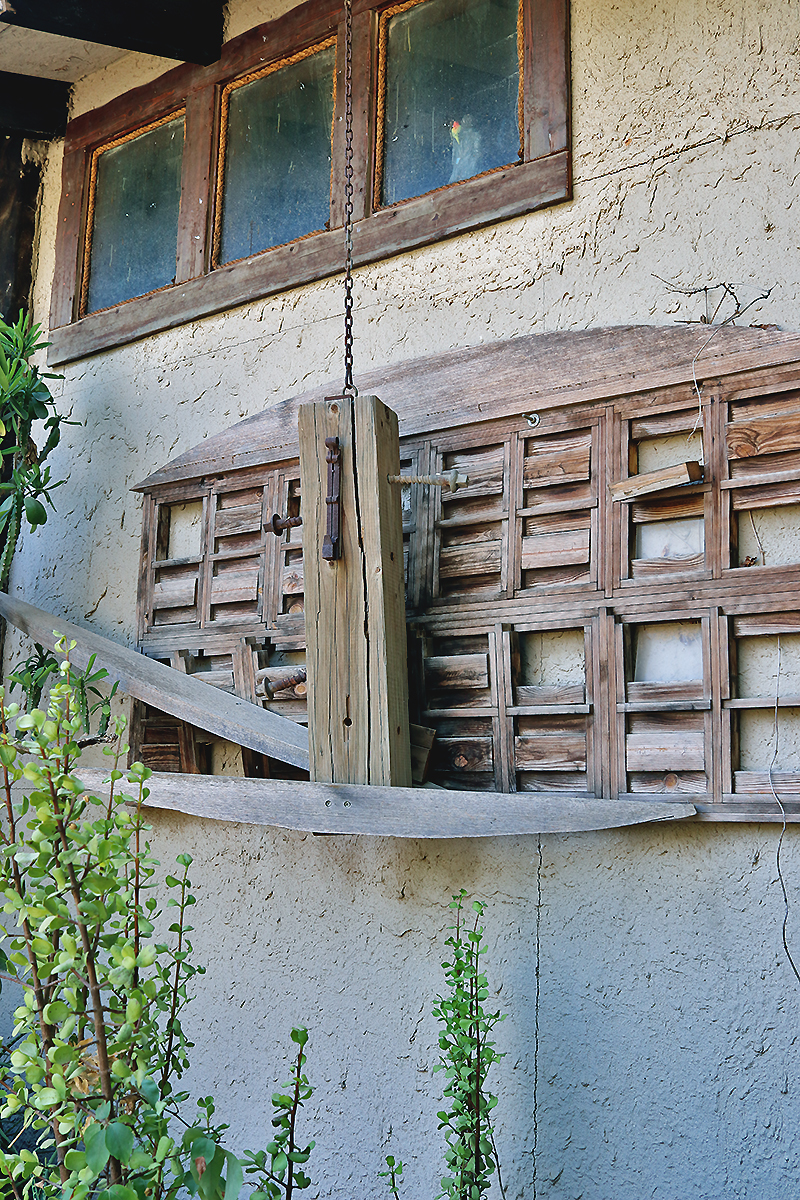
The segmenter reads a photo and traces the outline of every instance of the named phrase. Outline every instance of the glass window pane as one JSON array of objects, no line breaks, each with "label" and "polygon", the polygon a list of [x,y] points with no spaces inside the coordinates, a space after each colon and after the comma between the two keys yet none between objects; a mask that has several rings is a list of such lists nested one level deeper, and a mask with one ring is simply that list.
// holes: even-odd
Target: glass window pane
[{"label": "glass window pane", "polygon": [[386,78],[383,103],[381,204],[391,204],[517,161],[520,155],[519,106],[518,0],[430,0],[383,19],[382,32]]},{"label": "glass window pane", "polygon": [[323,229],[330,215],[331,140],[335,46],[331,46],[229,91],[221,224],[215,261],[221,263],[233,261]]},{"label": "glass window pane", "polygon": [[181,169],[184,135],[184,120],[181,116],[98,154],[88,284],[85,311],[93,311],[111,306],[170,284],[175,278],[178,218],[181,184]]}]

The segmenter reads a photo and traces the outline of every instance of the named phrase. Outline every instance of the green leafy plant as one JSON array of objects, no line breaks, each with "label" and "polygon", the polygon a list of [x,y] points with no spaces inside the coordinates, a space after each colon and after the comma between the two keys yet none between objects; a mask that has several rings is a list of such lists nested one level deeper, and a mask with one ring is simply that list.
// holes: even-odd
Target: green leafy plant
[{"label": "green leafy plant", "polygon": [[[119,684],[116,680],[108,692],[103,691],[96,685],[108,679],[108,671],[104,668],[94,669],[96,655],[92,654],[84,672],[69,663],[67,679],[75,693],[75,707],[81,718],[82,729],[87,738],[81,739],[81,745],[85,746],[88,738],[92,738],[90,718],[99,712],[98,730],[93,740],[103,740],[107,736],[110,723],[112,701],[117,692]],[[25,698],[25,707],[28,711],[39,705],[44,688],[53,677],[58,678],[60,673],[60,660],[50,651],[35,643],[33,653],[9,673],[9,684],[20,687]]]},{"label": "green leafy plant", "polygon": [[[0,554],[0,587],[5,586],[19,536],[23,515],[32,530],[47,521],[46,503],[54,508],[51,493],[64,481],[52,481],[49,467],[41,465],[59,442],[63,419],[55,410],[55,402],[44,379],[62,378],[56,374],[40,372],[30,361],[35,352],[49,345],[41,336],[41,326],[32,324],[30,317],[20,312],[18,320],[11,325],[0,318],[0,449],[3,459],[0,477],[0,535],[3,539]],[[46,435],[44,446],[38,448],[31,436],[36,421],[43,422]]]},{"label": "green leafy plant", "polygon": [[306,1061],[304,1050],[309,1035],[305,1028],[292,1028],[291,1039],[299,1047],[290,1079],[281,1086],[283,1090],[272,1095],[274,1110],[272,1125],[276,1132],[264,1151],[245,1154],[246,1172],[258,1178],[258,1188],[252,1192],[250,1200],[274,1200],[281,1197],[291,1200],[295,1189],[304,1190],[310,1186],[312,1180],[299,1168],[308,1161],[315,1143],[312,1139],[303,1150],[299,1148],[295,1138],[297,1117],[303,1102],[314,1093],[302,1069]]},{"label": "green leafy plant", "polygon": [[[236,1200],[243,1183],[242,1161],[220,1144],[226,1126],[215,1124],[213,1098],[199,1100],[200,1115],[187,1116],[188,1093],[178,1089],[191,1046],[180,1024],[191,980],[203,970],[192,964],[190,855],[179,855],[177,873],[166,878],[170,943],[154,940],[160,914],[154,894],[156,862],[150,854],[142,812],[150,772],[137,763],[125,777],[117,764],[127,749],[121,740],[124,722],[117,718],[107,796],[88,796],[74,773],[82,720],[66,657],[60,668],[60,681],[51,687],[48,711],[24,711],[0,697],[0,765],[6,813],[0,836],[0,886],[9,932],[0,956],[0,971],[24,985],[24,1001],[15,1012],[14,1043],[0,1069],[0,1118],[21,1117],[24,1127],[37,1135],[33,1150],[16,1143],[0,1147],[0,1193],[23,1200],[174,1200],[182,1190],[205,1200]],[[310,1092],[303,1076],[294,1102],[282,1107],[292,1116],[288,1148],[292,1151],[296,1105]]]},{"label": "green leafy plant", "polygon": [[497,1097],[485,1088],[488,1071],[503,1055],[497,1051],[490,1035],[496,1024],[504,1018],[499,1011],[487,1012],[485,1006],[489,993],[486,975],[482,972],[481,959],[486,952],[483,927],[479,924],[485,907],[480,901],[473,901],[474,922],[469,926],[464,919],[464,901],[467,893],[462,889],[449,906],[456,914],[456,923],[446,944],[450,947],[450,961],[442,964],[449,989],[446,995],[437,997],[434,1013],[440,1023],[439,1046],[442,1053],[434,1071],[444,1070],[447,1081],[443,1094],[449,1106],[438,1113],[440,1129],[445,1130],[447,1174],[442,1178],[440,1196],[455,1200],[478,1200],[489,1189],[494,1171],[499,1169],[490,1114],[498,1102]]},{"label": "green leafy plant", "polygon": [[396,1159],[391,1155],[387,1155],[385,1159],[388,1169],[387,1171],[379,1172],[379,1178],[388,1178],[388,1185],[394,1200],[399,1200],[399,1184],[402,1180],[403,1170],[403,1166],[402,1161]]}]

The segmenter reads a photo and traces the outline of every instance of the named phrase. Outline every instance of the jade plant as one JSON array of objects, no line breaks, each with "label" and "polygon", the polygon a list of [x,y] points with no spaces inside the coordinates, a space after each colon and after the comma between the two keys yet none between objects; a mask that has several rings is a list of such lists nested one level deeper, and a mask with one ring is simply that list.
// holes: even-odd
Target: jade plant
[{"label": "jade plant", "polygon": [[0,1069],[0,1120],[16,1115],[35,1136],[33,1150],[16,1143],[0,1147],[0,1193],[21,1200],[171,1200],[180,1194],[198,1195],[204,1200],[237,1200],[246,1167],[257,1171],[262,1196],[287,1195],[310,1182],[300,1169],[314,1143],[300,1151],[295,1142],[296,1113],[312,1091],[302,1074],[306,1030],[292,1031],[300,1050],[290,1096],[277,1095],[277,1133],[263,1155],[248,1154],[244,1162],[221,1144],[227,1126],[215,1123],[213,1097],[202,1097],[193,1107],[180,1084],[191,1046],[181,1024],[192,980],[204,971],[192,963],[190,855],[179,855],[175,873],[166,876],[166,913],[161,914],[155,892],[157,864],[150,852],[143,812],[150,772],[138,763],[127,774],[121,771],[123,719],[115,718],[116,744],[103,750],[111,756],[107,793],[88,795],[75,772],[83,721],[63,640],[59,681],[51,686],[48,709],[25,712],[0,696],[0,762],[6,814],[0,834],[0,885],[8,934],[0,958],[2,974],[24,985],[24,999],[16,1011],[13,1047]]},{"label": "jade plant", "polygon": [[[5,586],[24,517],[31,530],[45,523],[48,515],[45,503],[53,508],[52,493],[63,481],[52,481],[49,465],[44,467],[44,461],[59,443],[63,419],[55,410],[55,402],[45,381],[62,377],[41,371],[30,361],[35,353],[48,345],[41,335],[41,326],[33,324],[29,316],[21,312],[16,322],[8,324],[0,317],[0,452],[3,461],[0,470],[0,588]],[[41,446],[36,445],[31,434],[37,421],[43,423],[45,439]]]},{"label": "jade plant", "polygon": [[[444,1071],[446,1082],[443,1093],[446,1106],[438,1114],[440,1130],[444,1130],[446,1174],[442,1178],[438,1200],[478,1200],[490,1188],[495,1171],[501,1192],[503,1188],[491,1116],[499,1098],[486,1087],[487,1076],[492,1066],[504,1057],[490,1036],[494,1028],[505,1016],[498,1011],[487,1011],[488,983],[481,960],[486,951],[483,927],[480,923],[486,905],[479,901],[472,901],[473,920],[470,925],[465,918],[464,905],[467,894],[463,888],[448,906],[456,913],[456,922],[446,943],[450,950],[450,960],[442,964],[448,986],[446,993],[436,998],[433,1011],[440,1024],[439,1043],[441,1057],[433,1072]],[[399,1200],[404,1165],[391,1154],[384,1159],[389,1170],[378,1173],[385,1178],[394,1200]]]}]

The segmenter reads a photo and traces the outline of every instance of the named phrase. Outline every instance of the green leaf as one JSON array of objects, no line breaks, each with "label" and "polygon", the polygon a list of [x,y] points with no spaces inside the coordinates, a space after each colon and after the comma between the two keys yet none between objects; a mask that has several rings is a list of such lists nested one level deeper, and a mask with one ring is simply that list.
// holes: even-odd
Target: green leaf
[{"label": "green leaf", "polygon": [[50,1025],[56,1025],[71,1015],[71,1011],[67,1005],[61,1001],[54,1001],[44,1006],[43,1014],[45,1022]]},{"label": "green leaf", "polygon": [[224,1193],[224,1200],[236,1200],[243,1185],[243,1175],[242,1166],[240,1160],[230,1152],[226,1151],[225,1154],[227,1165],[225,1188]]},{"label": "green leaf", "polygon": [[158,1086],[153,1078],[147,1077],[138,1085],[138,1090],[148,1105],[154,1108],[160,1098],[160,1091]]},{"label": "green leaf", "polygon": [[93,1122],[87,1128],[84,1134],[84,1142],[86,1149],[87,1164],[95,1176],[99,1175],[107,1163],[110,1153],[105,1141],[105,1128],[97,1122]]},{"label": "green leaf", "polygon": [[134,1141],[133,1129],[119,1121],[113,1121],[105,1129],[105,1143],[111,1156],[117,1159],[124,1165],[128,1164],[133,1147]]}]

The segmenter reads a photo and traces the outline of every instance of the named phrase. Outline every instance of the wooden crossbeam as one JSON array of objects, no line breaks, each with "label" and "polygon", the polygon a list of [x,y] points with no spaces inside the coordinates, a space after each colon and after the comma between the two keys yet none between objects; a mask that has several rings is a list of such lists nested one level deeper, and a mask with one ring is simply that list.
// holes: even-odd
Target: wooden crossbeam
[{"label": "wooden crossbeam", "polygon": [[[440,839],[589,831],[694,817],[696,811],[693,803],[622,801],[573,797],[560,794],[496,793],[314,783],[158,773],[150,778],[148,806],[212,819],[278,827],[307,832]],[[100,770],[79,771],[80,779],[89,791],[101,792],[105,776]]]},{"label": "wooden crossbeam", "polygon": [[107,669],[112,680],[119,680],[122,692],[201,729],[247,748],[299,767],[309,767],[307,731],[301,726],[240,698],[231,695],[92,632],[25,602],[0,592],[0,614],[35,641],[46,646],[53,646],[54,630],[77,643],[70,660],[83,668],[94,653],[98,665]]}]

